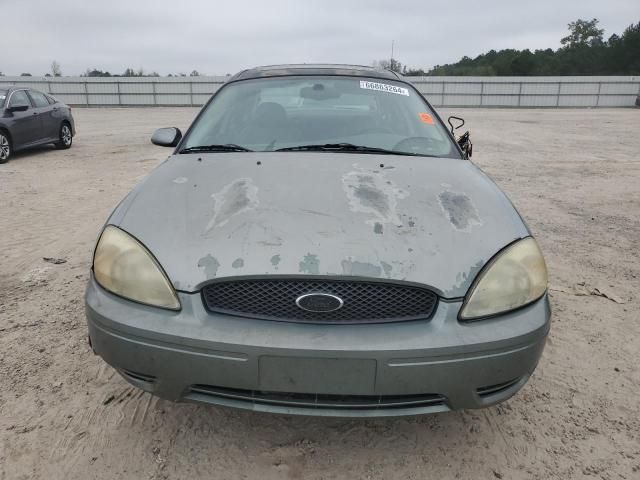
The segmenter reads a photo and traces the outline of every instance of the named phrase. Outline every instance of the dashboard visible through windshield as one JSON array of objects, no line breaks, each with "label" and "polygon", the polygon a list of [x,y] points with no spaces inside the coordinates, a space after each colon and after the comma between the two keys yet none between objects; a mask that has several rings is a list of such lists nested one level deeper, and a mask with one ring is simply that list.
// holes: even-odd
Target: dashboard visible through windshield
[{"label": "dashboard visible through windshield", "polygon": [[461,158],[459,151],[441,122],[416,90],[401,82],[371,78],[336,76],[291,76],[285,77],[256,79],[234,82],[222,87],[198,118],[181,147],[182,152],[194,151],[211,146],[220,146],[220,151],[259,151],[336,150],[403,154],[457,158]]}]

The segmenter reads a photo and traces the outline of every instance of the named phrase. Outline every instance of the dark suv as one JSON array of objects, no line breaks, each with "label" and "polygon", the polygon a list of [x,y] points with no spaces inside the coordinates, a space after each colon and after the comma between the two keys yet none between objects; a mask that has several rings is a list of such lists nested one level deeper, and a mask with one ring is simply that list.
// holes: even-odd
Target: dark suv
[{"label": "dark suv", "polygon": [[51,143],[62,149],[70,148],[75,134],[75,125],[70,107],[62,103],[53,97],[33,89],[16,86],[0,86],[0,163],[6,163],[15,151],[34,146]]}]

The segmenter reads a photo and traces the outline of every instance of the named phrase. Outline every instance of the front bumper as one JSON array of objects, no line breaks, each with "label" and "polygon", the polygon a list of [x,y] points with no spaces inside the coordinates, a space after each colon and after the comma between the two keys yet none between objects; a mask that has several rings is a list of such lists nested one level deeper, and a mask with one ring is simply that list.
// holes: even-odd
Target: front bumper
[{"label": "front bumper", "polygon": [[418,414],[464,408],[480,408],[503,401],[514,394],[524,385],[535,368],[542,352],[550,324],[550,308],[547,296],[527,307],[491,319],[465,324],[458,322],[457,315],[462,303],[441,301],[431,321],[357,325],[326,325],[277,322],[213,314],[205,310],[200,294],[179,293],[182,310],[175,312],[142,305],[122,299],[103,290],[92,277],[86,291],[86,310],[91,344],[95,352],[116,369],[131,383],[158,396],[175,401],[195,401],[279,413],[339,416],[378,416]]}]

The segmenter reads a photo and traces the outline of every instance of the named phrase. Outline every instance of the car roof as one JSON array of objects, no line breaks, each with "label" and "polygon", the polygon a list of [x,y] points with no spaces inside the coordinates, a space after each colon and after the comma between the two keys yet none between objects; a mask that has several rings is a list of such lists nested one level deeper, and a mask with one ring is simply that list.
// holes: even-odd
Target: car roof
[{"label": "car roof", "polygon": [[15,90],[30,90],[41,91],[37,89],[30,86],[14,84],[0,84],[0,90],[14,91]]},{"label": "car roof", "polygon": [[305,75],[344,76],[368,77],[390,80],[397,80],[404,81],[402,76],[393,71],[372,67],[357,65],[325,64],[286,64],[282,65],[272,65],[256,67],[244,70],[232,76],[228,81],[230,82],[251,79],[273,77]]},{"label": "car roof", "polygon": [[27,85],[7,84],[0,84],[0,90],[5,90],[9,92],[11,92],[17,90],[30,90],[42,93],[45,95],[52,97],[52,94],[47,93],[42,91],[38,89]]}]

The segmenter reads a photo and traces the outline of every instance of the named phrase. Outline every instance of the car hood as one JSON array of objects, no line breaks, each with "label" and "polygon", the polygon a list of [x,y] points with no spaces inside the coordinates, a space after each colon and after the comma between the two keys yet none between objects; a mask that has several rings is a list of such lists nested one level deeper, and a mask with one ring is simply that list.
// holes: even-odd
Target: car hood
[{"label": "car hood", "polygon": [[115,210],[108,223],[117,225],[137,238],[155,255],[177,290],[192,292],[198,290],[205,282],[223,277],[258,275],[316,275],[349,276],[409,281],[427,285],[444,297],[455,298],[464,296],[477,273],[500,249],[517,239],[527,236],[528,230],[510,202],[491,180],[469,161],[445,158],[312,152],[224,153],[171,156],[129,194]]}]

